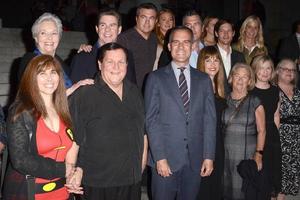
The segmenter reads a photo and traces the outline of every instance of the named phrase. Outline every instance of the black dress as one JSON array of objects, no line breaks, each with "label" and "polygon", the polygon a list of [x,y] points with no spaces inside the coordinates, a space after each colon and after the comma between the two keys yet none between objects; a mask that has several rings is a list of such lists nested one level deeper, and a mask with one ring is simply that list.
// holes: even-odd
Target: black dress
[{"label": "black dress", "polygon": [[279,91],[278,87],[272,85],[267,89],[260,89],[256,87],[252,90],[252,94],[260,98],[265,111],[266,123],[266,133],[265,144],[264,148],[263,161],[264,175],[268,184],[269,188],[270,195],[275,196],[280,192],[281,188],[281,148],[280,141],[279,132],[274,122],[274,114],[278,106],[279,98]]},{"label": "black dress", "polygon": [[215,97],[215,102],[217,121],[216,145],[216,149],[214,165],[214,169],[212,173],[209,177],[202,177],[201,179],[201,183],[200,190],[198,195],[198,199],[213,200],[221,200],[222,198],[222,194],[223,188],[222,181],[224,165],[224,143],[221,126],[221,119],[223,111],[226,107],[227,106],[226,101],[226,99]]}]

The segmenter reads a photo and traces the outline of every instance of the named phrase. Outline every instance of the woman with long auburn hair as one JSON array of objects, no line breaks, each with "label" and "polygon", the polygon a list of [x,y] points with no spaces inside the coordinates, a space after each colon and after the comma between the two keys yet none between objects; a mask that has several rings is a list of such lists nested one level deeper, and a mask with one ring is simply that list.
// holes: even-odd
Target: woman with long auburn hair
[{"label": "woman with long auburn hair", "polygon": [[[49,199],[64,200],[69,198],[69,193],[66,185],[66,178],[71,178],[75,170],[78,147],[73,140],[73,136],[71,130],[72,125],[68,107],[62,69],[58,60],[49,55],[41,55],[33,58],[29,63],[22,77],[16,99],[9,111],[7,126],[8,140],[8,145],[10,161],[5,179],[4,190],[4,199],[37,199],[35,200]],[[74,185],[68,189],[76,193],[81,193],[81,189]]]},{"label": "woman with long auburn hair", "polygon": [[199,194],[199,199],[211,200],[220,199],[222,198],[222,179],[223,173],[224,151],[224,144],[221,129],[221,118],[223,110],[226,108],[225,92],[224,85],[225,78],[224,73],[224,69],[222,60],[218,50],[215,46],[205,46],[200,52],[198,59],[197,68],[201,71],[207,73],[211,79],[214,91],[215,97],[215,102],[217,121],[216,148],[215,152],[215,156],[214,169],[212,173],[209,177],[202,177],[200,189]]}]

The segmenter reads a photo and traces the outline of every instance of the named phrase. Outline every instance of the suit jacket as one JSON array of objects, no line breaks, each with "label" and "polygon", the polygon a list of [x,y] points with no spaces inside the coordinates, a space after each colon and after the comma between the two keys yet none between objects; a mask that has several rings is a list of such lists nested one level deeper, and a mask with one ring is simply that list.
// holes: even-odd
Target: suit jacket
[{"label": "suit jacket", "polygon": [[[244,63],[246,62],[245,59],[244,55],[240,52],[233,49],[232,48],[231,59],[231,70],[233,66],[237,63]],[[224,82],[225,80],[224,84],[225,92],[227,95],[230,93],[231,89],[231,87],[228,82],[228,77],[226,75],[225,68],[223,68],[224,73],[225,77]],[[218,46],[216,44],[215,47],[219,50]]]},{"label": "suit jacket", "polygon": [[71,65],[71,80],[75,83],[81,80],[88,78],[92,79],[96,76],[95,75],[99,70],[97,61],[97,57],[98,47],[97,43],[93,45],[92,50],[91,52],[83,52],[83,51],[73,57]]},{"label": "suit jacket", "polygon": [[283,59],[284,58],[288,58],[293,60],[298,59],[299,59],[300,55],[300,49],[296,35],[297,34],[293,34],[286,38],[282,41],[278,52],[278,56],[279,60]]},{"label": "suit jacket", "polygon": [[208,75],[190,67],[190,76],[191,80],[189,113],[187,117],[185,113],[177,81],[173,70],[170,64],[151,73],[146,83],[145,94],[146,122],[146,129],[149,139],[150,151],[148,163],[151,167],[155,167],[155,162],[166,158],[172,171],[176,171],[186,164],[186,157],[194,171],[200,171],[203,159],[214,159],[215,153],[216,117],[215,104],[211,81]]}]

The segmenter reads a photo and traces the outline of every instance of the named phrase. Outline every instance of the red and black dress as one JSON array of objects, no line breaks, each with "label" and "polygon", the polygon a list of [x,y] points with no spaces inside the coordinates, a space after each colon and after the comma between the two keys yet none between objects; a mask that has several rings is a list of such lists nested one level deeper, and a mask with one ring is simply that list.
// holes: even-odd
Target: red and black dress
[{"label": "red and black dress", "polygon": [[[72,145],[72,141],[66,132],[66,126],[61,119],[59,123],[59,132],[52,132],[46,125],[43,119],[41,118],[36,121],[29,112],[24,111],[15,121],[10,120],[10,115],[7,122],[8,144],[9,154],[10,160],[4,182],[3,199],[8,200],[27,200],[27,185],[26,174],[35,177],[35,200],[66,200],[69,196],[65,186],[65,174],[66,170],[65,165],[65,158],[68,151]],[[13,111],[10,111],[11,116],[14,116]]]}]

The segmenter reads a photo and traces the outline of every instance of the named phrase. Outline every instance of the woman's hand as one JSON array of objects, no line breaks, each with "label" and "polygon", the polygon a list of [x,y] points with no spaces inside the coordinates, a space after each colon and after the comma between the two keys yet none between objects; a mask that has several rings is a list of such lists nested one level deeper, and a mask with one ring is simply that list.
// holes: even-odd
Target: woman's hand
[{"label": "woman's hand", "polygon": [[81,80],[71,86],[71,87],[67,89],[66,94],[67,92],[67,96],[71,95],[73,92],[81,86],[86,85],[90,85],[94,84],[94,80],[92,79],[83,79],[85,80]]},{"label": "woman's hand", "polygon": [[83,51],[88,53],[91,52],[92,48],[92,46],[90,45],[85,44],[81,44],[77,52],[77,53],[81,53],[79,52]]},{"label": "woman's hand", "polygon": [[255,161],[256,162],[258,171],[262,170],[263,165],[262,162],[262,155],[257,152],[254,154],[254,158],[253,158]]},{"label": "woman's hand", "polygon": [[80,187],[83,174],[83,170],[79,167],[77,167],[75,171],[67,177],[67,180],[65,186],[67,187],[68,191],[68,192],[78,194],[83,194],[83,189],[84,188]]}]

